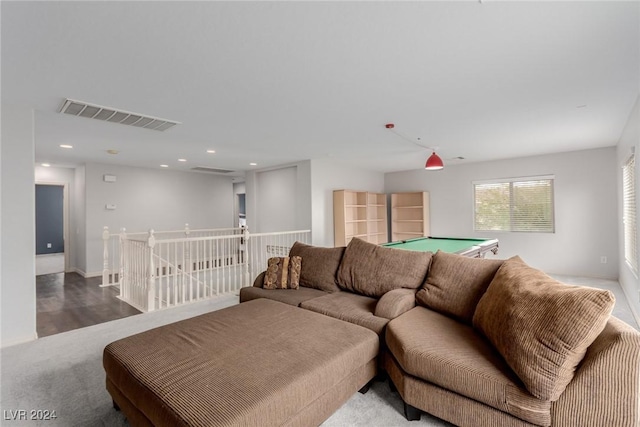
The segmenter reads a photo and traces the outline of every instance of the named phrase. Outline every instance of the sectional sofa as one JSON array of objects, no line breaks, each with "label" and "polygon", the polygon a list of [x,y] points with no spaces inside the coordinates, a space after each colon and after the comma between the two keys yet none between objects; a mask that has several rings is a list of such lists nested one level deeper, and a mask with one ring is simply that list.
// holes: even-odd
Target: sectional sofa
[{"label": "sectional sofa", "polygon": [[611,315],[615,299],[609,291],[563,284],[524,263],[518,256],[505,260],[467,258],[442,252],[434,254],[385,248],[354,238],[347,247],[323,248],[295,243],[286,259],[278,259],[248,287],[240,290],[240,302],[264,298],[274,300],[361,326],[378,334],[380,343],[377,363],[405,402],[405,416],[411,420],[419,419],[422,410],[459,426],[640,426],[640,332]]}]

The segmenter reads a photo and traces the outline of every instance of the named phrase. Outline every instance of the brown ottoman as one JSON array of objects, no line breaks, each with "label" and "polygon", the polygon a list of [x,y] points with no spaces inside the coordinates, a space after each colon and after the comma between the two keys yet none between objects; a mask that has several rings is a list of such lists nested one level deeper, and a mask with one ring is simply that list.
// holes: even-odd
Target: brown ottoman
[{"label": "brown ottoman", "polygon": [[120,408],[132,426],[296,426],[319,425],[375,376],[379,339],[375,333],[365,328],[279,302],[265,299],[258,299],[238,305],[161,327],[111,343],[104,349],[103,362],[106,373],[106,384],[115,406]]}]

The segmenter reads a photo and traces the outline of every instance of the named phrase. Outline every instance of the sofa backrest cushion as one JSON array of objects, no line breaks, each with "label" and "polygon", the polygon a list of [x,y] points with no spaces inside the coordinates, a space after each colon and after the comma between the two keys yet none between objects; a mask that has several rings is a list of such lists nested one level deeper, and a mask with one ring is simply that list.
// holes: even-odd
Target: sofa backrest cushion
[{"label": "sofa backrest cushion", "polygon": [[387,292],[394,289],[403,288],[416,289],[420,287],[423,282],[428,271],[432,256],[432,252],[422,252],[388,248],[373,244],[354,237],[348,244],[338,271],[338,285],[343,289],[363,295],[379,298]]},{"label": "sofa backrest cushion", "polygon": [[289,252],[289,256],[301,256],[302,262],[300,277],[300,286],[317,289],[329,292],[335,292],[340,290],[337,284],[336,275],[346,247],[338,247],[332,248],[318,247],[297,242],[295,242]]},{"label": "sofa backrest cushion", "polygon": [[471,325],[478,302],[490,284],[503,260],[496,260],[472,258],[439,251],[434,256],[425,283],[416,295],[417,303],[426,307],[462,321]]},{"label": "sofa backrest cushion", "polygon": [[478,304],[473,320],[474,327],[484,334],[522,381],[529,392],[540,399],[553,401],[557,400],[572,379],[577,365],[581,362],[588,348],[605,327],[615,302],[614,296],[610,291],[560,283],[542,272],[530,267],[517,256],[504,262]]}]

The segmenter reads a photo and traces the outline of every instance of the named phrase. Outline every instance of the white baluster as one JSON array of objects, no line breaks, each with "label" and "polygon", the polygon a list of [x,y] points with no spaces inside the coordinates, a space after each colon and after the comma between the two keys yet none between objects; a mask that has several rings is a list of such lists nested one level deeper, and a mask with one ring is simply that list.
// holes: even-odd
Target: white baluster
[{"label": "white baluster", "polygon": [[126,228],[121,228],[119,236],[120,252],[120,267],[118,280],[120,284],[120,297],[126,299],[131,297],[127,293],[130,285],[125,281],[125,263],[128,262],[127,253],[127,249],[125,248],[126,236]]},{"label": "white baluster", "polygon": [[102,285],[105,286],[109,284],[109,247],[108,247],[110,236],[108,227],[104,225],[102,234],[103,244],[103,262],[102,281]]},{"label": "white baluster", "polygon": [[148,277],[147,291],[148,295],[147,304],[147,311],[153,311],[155,308],[155,280],[156,274],[154,264],[154,259],[153,255],[154,253],[155,241],[154,230],[150,229],[147,241],[148,253],[148,259],[149,263],[148,268]]}]

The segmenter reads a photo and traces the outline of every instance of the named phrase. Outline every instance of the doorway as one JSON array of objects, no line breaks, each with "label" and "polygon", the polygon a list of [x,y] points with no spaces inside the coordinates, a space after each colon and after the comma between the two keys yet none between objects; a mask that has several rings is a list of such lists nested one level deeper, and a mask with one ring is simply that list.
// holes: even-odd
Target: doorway
[{"label": "doorway", "polygon": [[37,182],[35,189],[35,202],[36,211],[35,216],[36,242],[36,275],[67,272],[68,268],[68,197],[66,184]]}]

